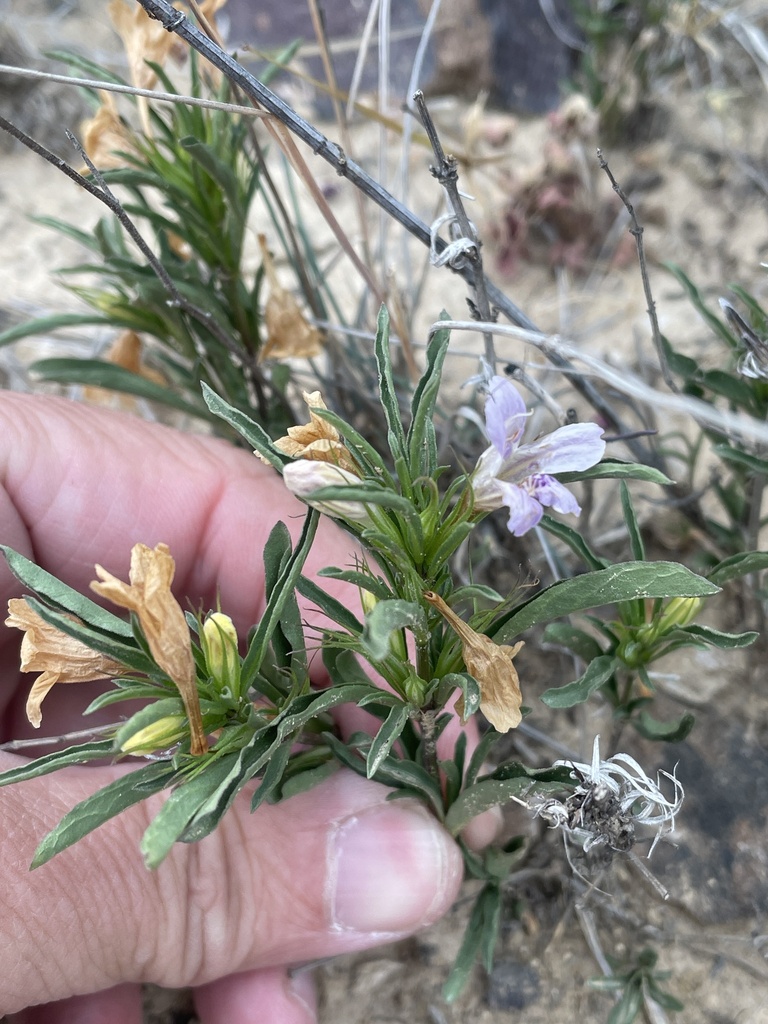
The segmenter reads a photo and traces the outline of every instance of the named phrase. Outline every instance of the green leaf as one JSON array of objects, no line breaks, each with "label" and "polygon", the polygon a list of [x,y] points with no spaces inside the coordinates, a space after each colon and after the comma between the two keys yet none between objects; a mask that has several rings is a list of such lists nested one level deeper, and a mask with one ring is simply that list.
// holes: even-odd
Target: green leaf
[{"label": "green leaf", "polygon": [[151,870],[159,866],[182,835],[194,816],[227,776],[238,755],[234,753],[209,762],[201,767],[198,774],[178,785],[143,834],[140,845],[146,867]]},{"label": "green leaf", "polygon": [[465,788],[446,813],[445,826],[454,835],[458,835],[473,818],[489,808],[507,803],[513,798],[533,788],[538,792],[560,791],[565,786],[572,788],[573,783],[570,777],[570,768],[565,767],[536,769],[529,769],[518,762],[511,762],[473,785]]},{"label": "green leaf", "polygon": [[329,759],[320,765],[290,774],[288,778],[284,778],[280,790],[280,799],[284,800],[308,791],[339,771],[339,766],[333,759]]},{"label": "green leaf", "polygon": [[46,334],[63,327],[94,325],[106,326],[110,324],[109,318],[92,313],[71,313],[69,314],[58,314],[38,318],[19,324],[0,333],[0,347],[30,336]]},{"label": "green leaf", "polygon": [[291,461],[290,457],[284,455],[275,448],[271,439],[264,429],[257,423],[245,414],[231,405],[218,395],[206,383],[200,382],[204,401],[212,413],[221,418],[236,430],[246,441],[253,448],[271,465],[280,472],[285,464]]},{"label": "green leaf", "polygon": [[266,764],[266,769],[257,789],[252,798],[250,808],[252,813],[266,800],[270,799],[281,783],[290,759],[292,744],[284,741],[271,755]]},{"label": "green leaf", "polygon": [[398,739],[411,715],[411,708],[408,704],[397,703],[390,711],[385,721],[376,734],[370,747],[366,760],[366,774],[369,779],[374,778],[377,771],[384,759],[388,757],[393,745]]},{"label": "green leaf", "polygon": [[486,953],[495,946],[495,938],[498,929],[500,898],[499,886],[489,882],[481,891],[477,898],[464,934],[460,948],[448,979],[443,988],[443,998],[449,1003],[453,1002],[462,992],[468,981],[481,951]]},{"label": "green leaf", "polygon": [[[412,417],[407,439],[411,473],[414,479],[421,476],[431,477],[436,470],[437,452],[433,420],[443,367],[450,339],[450,330],[438,330],[431,338],[427,349],[425,370],[415,390],[411,405]],[[439,319],[448,319],[447,313],[443,311]]]},{"label": "green leaf", "polygon": [[557,582],[500,620],[489,634],[498,643],[508,643],[525,630],[536,624],[542,624],[572,613],[623,601],[649,598],[709,596],[719,591],[718,587],[679,564],[665,561],[619,563],[610,567]]},{"label": "green leaf", "polygon": [[286,563],[268,600],[266,609],[258,625],[251,638],[248,651],[242,664],[241,677],[243,687],[247,688],[264,660],[272,634],[278,624],[285,605],[293,592],[314,540],[320,515],[310,508],[305,518],[303,529],[295,550]]},{"label": "green leaf", "polygon": [[727,461],[743,467],[755,474],[763,476],[768,476],[768,460],[752,455],[744,451],[725,444],[713,445],[713,451],[723,459]]},{"label": "green leaf", "polygon": [[30,365],[30,372],[40,380],[79,384],[85,386],[106,388],[117,392],[130,394],[174,408],[192,416],[208,418],[208,413],[202,403],[197,404],[177,394],[168,387],[157,383],[114,363],[97,359],[87,359],[58,357],[39,360]]},{"label": "green leaf", "polygon": [[622,480],[620,488],[622,510],[630,541],[630,549],[635,560],[640,561],[645,561],[645,550],[640,529],[628,487]]},{"label": "green leaf", "polygon": [[37,868],[124,810],[146,799],[151,795],[167,787],[177,772],[166,762],[155,762],[123,775],[76,805],[41,842],[34,855],[31,868]]},{"label": "green leaf", "polygon": [[390,651],[390,638],[393,633],[408,627],[416,634],[427,635],[427,619],[424,611],[418,603],[395,599],[378,602],[367,616],[364,630],[360,641],[371,661],[382,661]]},{"label": "green leaf", "polygon": [[759,572],[768,568],[768,551],[748,551],[733,555],[719,563],[707,573],[707,578],[716,585],[721,586],[733,579],[752,573]]},{"label": "green leaf", "polygon": [[719,317],[711,312],[704,302],[699,290],[687,276],[680,266],[672,262],[666,262],[662,265],[674,275],[686,291],[691,302],[716,334],[731,348],[735,347],[734,339],[730,332]]},{"label": "green leaf", "polygon": [[31,608],[46,622],[68,635],[80,641],[93,650],[97,651],[129,667],[135,671],[150,674],[157,674],[161,671],[149,657],[137,645],[130,646],[100,631],[96,631],[82,623],[73,621],[67,614],[57,612],[33,597],[27,595],[25,599]]},{"label": "green leaf", "polygon": [[301,595],[311,602],[334,622],[355,636],[361,635],[365,625],[340,601],[328,594],[312,580],[302,574],[296,582],[296,588]]},{"label": "green leaf", "polygon": [[460,689],[464,702],[464,708],[462,720],[465,724],[479,708],[482,698],[480,687],[476,679],[467,672],[451,672],[441,677],[437,693],[438,704],[442,706],[453,694],[456,689]]},{"label": "green leaf", "polygon": [[642,1007],[643,1001],[642,990],[638,985],[630,984],[625,990],[619,1002],[613,1008],[607,1020],[607,1024],[633,1024]]},{"label": "green leaf", "polygon": [[604,653],[596,639],[584,631],[567,623],[551,623],[545,628],[543,639],[545,643],[557,645],[571,651],[585,662],[590,662]]},{"label": "green leaf", "polygon": [[0,787],[46,775],[70,765],[83,764],[90,761],[111,756],[114,752],[114,744],[112,739],[92,741],[48,754],[19,766],[0,773]]},{"label": "green leaf", "polygon": [[379,311],[377,321],[377,331],[374,346],[375,356],[378,369],[380,397],[388,428],[388,443],[396,466],[404,462],[406,451],[406,441],[403,429],[401,413],[393,377],[391,357],[389,346],[389,317],[387,309],[382,305]]},{"label": "green leaf", "polygon": [[60,610],[72,613],[95,629],[131,640],[133,635],[130,622],[116,616],[65,584],[33,562],[9,547],[0,544],[0,549],[6,558],[9,568],[18,579],[37,594],[54,605]]},{"label": "green leaf", "polygon": [[553,708],[567,708],[585,702],[591,694],[605,684],[611,677],[619,665],[613,655],[600,655],[589,664],[584,674],[576,680],[563,686],[549,689],[541,693],[540,700],[546,705]]},{"label": "green leaf", "polygon": [[713,628],[694,623],[682,628],[681,632],[700,638],[710,645],[722,649],[736,649],[750,646],[760,635],[756,632],[748,631],[740,634],[720,631]]},{"label": "green leaf", "polygon": [[594,554],[580,534],[570,526],[545,514],[539,524],[550,533],[566,543],[577,556],[591,569],[597,570],[607,568],[609,564],[606,560]]},{"label": "green leaf", "polygon": [[695,723],[695,716],[687,712],[676,722],[663,723],[655,719],[647,712],[643,710],[638,716],[631,719],[631,723],[638,733],[648,739],[655,741],[661,741],[673,743],[682,741],[689,735]]},{"label": "green leaf", "polygon": [[471,758],[465,774],[465,788],[468,789],[473,786],[489,755],[492,749],[504,734],[497,733],[496,731],[491,729],[483,736],[474,751]]},{"label": "green leaf", "polygon": [[556,474],[558,480],[565,484],[582,480],[601,479],[634,479],[666,486],[674,482],[661,471],[650,466],[611,459],[606,459],[594,466],[582,471],[566,472]]}]

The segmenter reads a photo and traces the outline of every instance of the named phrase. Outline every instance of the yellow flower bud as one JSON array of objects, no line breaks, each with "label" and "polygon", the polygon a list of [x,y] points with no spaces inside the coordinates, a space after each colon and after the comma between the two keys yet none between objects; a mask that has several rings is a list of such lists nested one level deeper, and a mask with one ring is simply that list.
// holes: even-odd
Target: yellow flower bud
[{"label": "yellow flower bud", "polygon": [[208,671],[217,682],[232,689],[239,680],[240,661],[238,651],[238,639],[236,630],[230,617],[220,612],[214,612],[207,617],[203,627],[203,643]]},{"label": "yellow flower bud", "polygon": [[178,742],[188,734],[186,715],[176,714],[163,717],[139,730],[126,740],[120,748],[123,753],[129,754],[150,753],[154,751],[167,748]]}]

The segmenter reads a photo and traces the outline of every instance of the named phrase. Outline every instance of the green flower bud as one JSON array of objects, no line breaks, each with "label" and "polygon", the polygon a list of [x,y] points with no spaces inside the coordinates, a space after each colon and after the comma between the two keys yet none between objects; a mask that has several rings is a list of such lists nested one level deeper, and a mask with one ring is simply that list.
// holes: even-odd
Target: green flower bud
[{"label": "green flower bud", "polygon": [[166,749],[183,739],[189,733],[187,718],[182,713],[163,717],[139,730],[126,740],[121,746],[121,751],[126,754],[150,753],[162,749]]},{"label": "green flower bud", "polygon": [[702,599],[698,597],[677,597],[670,600],[663,609],[660,617],[657,622],[657,635],[661,636],[675,629],[687,626],[695,619],[703,603]]},{"label": "green flower bud", "polygon": [[214,612],[207,617],[203,626],[202,637],[207,667],[210,675],[222,688],[227,687],[232,693],[236,690],[240,672],[240,664],[237,633],[230,617],[220,612]]}]

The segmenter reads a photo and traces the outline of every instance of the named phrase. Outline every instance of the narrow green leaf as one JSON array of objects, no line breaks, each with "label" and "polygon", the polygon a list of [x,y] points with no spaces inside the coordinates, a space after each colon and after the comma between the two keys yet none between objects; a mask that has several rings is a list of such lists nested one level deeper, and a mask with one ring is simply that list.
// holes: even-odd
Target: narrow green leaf
[{"label": "narrow green leaf", "polygon": [[721,631],[695,623],[691,623],[680,631],[701,639],[710,645],[723,649],[735,649],[747,647],[754,643],[758,637],[759,633],[749,631],[739,634]]},{"label": "narrow green leaf", "polygon": [[485,933],[490,923],[494,923],[499,897],[498,886],[489,882],[481,891],[477,898],[464,934],[460,948],[448,979],[443,988],[443,998],[449,1003],[453,1002],[461,993],[465,987],[474,968],[480,952],[486,944]]},{"label": "narrow green leaf", "polygon": [[684,714],[678,721],[664,723],[655,719],[647,712],[642,710],[638,716],[631,719],[631,723],[637,731],[646,738],[654,741],[675,742],[680,742],[689,735],[695,723],[695,716],[689,713]]},{"label": "narrow green leaf", "polygon": [[76,805],[42,841],[35,852],[31,868],[37,868],[127,808],[146,799],[152,794],[160,791],[170,784],[176,773],[176,769],[169,766],[168,762],[154,762],[122,776]]},{"label": "narrow green leaf", "polygon": [[739,465],[758,475],[764,476],[768,476],[768,460],[757,457],[746,452],[728,445],[721,444],[713,446],[713,451],[726,461]]},{"label": "narrow green leaf", "polygon": [[733,579],[752,573],[759,572],[768,568],[768,551],[749,551],[736,554],[722,561],[707,573],[707,578],[716,585],[721,586]]},{"label": "narrow green leaf", "polygon": [[549,689],[541,693],[540,700],[549,707],[556,708],[568,708],[584,702],[588,699],[590,695],[606,683],[611,677],[619,665],[613,655],[600,655],[589,664],[584,674],[576,680],[563,686]]},{"label": "narrow green leaf", "polygon": [[584,631],[567,623],[551,623],[545,629],[543,637],[545,643],[554,644],[568,649],[584,661],[588,663],[600,656],[604,652],[595,638]]},{"label": "narrow green leaf", "polygon": [[271,798],[281,783],[291,756],[292,742],[283,742],[270,757],[266,764],[266,768],[257,789],[252,798],[250,808],[252,813],[266,800]]},{"label": "narrow green leaf", "polygon": [[202,403],[196,403],[174,392],[169,387],[157,383],[114,363],[102,360],[58,357],[39,360],[30,365],[30,371],[39,380],[78,384],[86,386],[106,388],[114,391],[133,395],[171,407],[193,416],[208,418],[208,412]]},{"label": "narrow green leaf", "polygon": [[151,870],[159,866],[183,834],[190,821],[226,777],[237,758],[237,754],[230,754],[204,765],[194,777],[179,784],[143,833],[140,845],[146,867]]},{"label": "narrow green leaf", "polygon": [[266,654],[271,636],[280,619],[285,605],[295,587],[314,540],[320,515],[310,508],[306,516],[301,536],[293,553],[286,563],[272,592],[269,597],[264,614],[251,638],[248,651],[242,665],[241,677],[244,687],[248,686],[259,669]]},{"label": "narrow green leaf", "polygon": [[46,775],[70,765],[83,764],[90,761],[111,756],[114,752],[114,743],[112,739],[92,741],[48,754],[19,766],[0,773],[0,787]]},{"label": "narrow green leaf", "polygon": [[[412,476],[416,478],[420,476],[430,477],[435,473],[437,457],[433,418],[442,375],[442,371],[450,340],[450,330],[442,330],[434,332],[427,349],[425,370],[415,390],[411,405],[412,416],[407,441]],[[439,319],[448,319],[448,314],[443,310]]]},{"label": "narrow green leaf", "polygon": [[517,762],[513,762],[511,766],[507,766],[506,778],[488,777],[463,790],[459,797],[447,811],[445,823],[446,827],[453,835],[457,835],[479,814],[495,806],[500,806],[528,791],[535,781],[537,791],[551,791],[563,789],[560,772],[553,775],[551,769],[544,770],[550,774],[537,781],[535,775],[536,770],[528,770]]},{"label": "narrow green leaf", "polygon": [[14,326],[0,333],[0,347],[30,336],[46,334],[63,327],[94,325],[109,325],[110,321],[104,316],[92,313],[72,313],[68,314],[58,314],[34,319]]},{"label": "narrow green leaf", "polygon": [[645,549],[631,497],[627,485],[622,481],[620,491],[622,510],[629,537],[631,553],[636,561],[645,561]]},{"label": "narrow green leaf", "polygon": [[389,317],[387,309],[382,305],[379,311],[377,321],[377,331],[374,346],[375,356],[378,368],[380,396],[388,428],[388,441],[395,465],[404,464],[406,445],[397,393],[393,378],[391,356],[389,346]]},{"label": "narrow green leaf", "polygon": [[494,627],[490,634],[497,643],[508,643],[519,634],[534,625],[546,623],[562,616],[623,601],[649,598],[709,596],[719,591],[718,587],[679,564],[665,561],[621,563],[555,583],[503,618]]},{"label": "narrow green leaf", "polygon": [[0,545],[0,550],[4,555],[13,574],[23,583],[41,597],[55,605],[60,610],[70,612],[95,629],[121,637],[132,639],[132,630],[129,622],[109,612],[67,585],[29,559],[7,546]]},{"label": "narrow green leaf", "polygon": [[559,481],[565,484],[581,480],[604,479],[634,479],[658,484],[662,486],[670,485],[674,482],[661,471],[650,466],[611,459],[606,459],[594,466],[582,471],[566,472],[556,474]]},{"label": "narrow green leaf", "polygon": [[33,597],[27,595],[25,599],[31,608],[46,622],[68,635],[80,641],[93,650],[97,651],[127,666],[137,672],[156,674],[160,672],[154,662],[136,645],[131,646],[100,631],[97,631],[82,623],[73,621],[67,614],[57,612]]},{"label": "narrow green leaf", "polygon": [[492,748],[499,740],[503,734],[498,733],[494,730],[489,730],[481,739],[473,753],[466,771],[465,782],[465,788],[470,789],[475,783],[478,775],[483,768]]},{"label": "narrow green leaf", "polygon": [[246,441],[253,448],[270,464],[280,472],[285,464],[292,460],[276,449],[270,437],[261,426],[245,414],[231,405],[218,395],[206,383],[200,382],[204,401],[212,413],[221,418],[236,430]]},{"label": "narrow green leaf", "polygon": [[366,764],[366,774],[369,779],[374,778],[380,765],[389,754],[393,745],[398,739],[410,716],[411,708],[407,705],[399,702],[396,706],[392,707],[385,721],[374,737],[367,755]]},{"label": "narrow green leaf", "polygon": [[334,622],[355,636],[362,633],[364,625],[344,604],[327,593],[312,580],[305,576],[301,575],[296,582],[296,590],[305,598],[311,602]]},{"label": "narrow green leaf", "polygon": [[546,514],[542,518],[540,524],[548,532],[557,537],[569,546],[574,553],[591,569],[596,570],[607,568],[609,564],[606,560],[593,553],[580,533],[566,524]]}]

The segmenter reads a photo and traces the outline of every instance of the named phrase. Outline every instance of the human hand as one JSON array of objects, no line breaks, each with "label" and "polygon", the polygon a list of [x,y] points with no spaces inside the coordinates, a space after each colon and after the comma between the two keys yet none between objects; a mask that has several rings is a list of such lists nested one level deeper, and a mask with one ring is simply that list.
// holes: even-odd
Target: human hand
[{"label": "human hand", "polygon": [[[247,800],[237,801],[215,833],[197,844],[176,846],[157,872],[146,871],[139,852],[139,838],[161,797],[134,807],[30,874],[28,869],[36,844],[74,804],[129,769],[118,765],[70,769],[2,790],[4,887],[0,899],[0,1012],[15,1013],[26,1024],[104,1020],[114,1024],[140,1024],[140,982],[192,988],[202,1024],[242,1024],[256,1019],[274,1024],[304,1024],[315,1019],[313,995],[305,973],[290,982],[286,965],[363,948],[404,935],[434,920],[449,908],[462,876],[461,855],[445,831],[414,801],[385,802],[386,790],[342,770],[310,792],[250,814]],[[176,560],[175,593],[193,607],[214,608],[217,596],[240,632],[258,620],[264,602],[261,553],[272,524],[279,518],[298,533],[304,511],[286,492],[279,479],[248,453],[209,438],[186,435],[124,416],[54,399],[3,393],[0,397],[0,540],[31,558],[76,589],[86,592],[96,562],[124,579],[132,544],[167,542]],[[30,681],[18,671],[18,633],[0,632],[3,740],[32,734],[23,712]],[[83,728],[82,714],[97,684],[54,687],[44,702],[43,727],[51,736]],[[349,563],[353,541],[325,522],[305,568],[310,575],[325,565]],[[1,566],[0,597],[19,596],[18,583]],[[20,758],[0,752],[0,770],[12,767]]]}]

